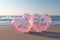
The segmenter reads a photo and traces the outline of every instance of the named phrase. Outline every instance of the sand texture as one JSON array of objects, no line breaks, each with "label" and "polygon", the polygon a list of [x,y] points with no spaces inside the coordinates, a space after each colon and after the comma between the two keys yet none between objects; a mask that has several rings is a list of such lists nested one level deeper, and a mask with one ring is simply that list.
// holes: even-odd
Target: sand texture
[{"label": "sand texture", "polygon": [[60,26],[50,26],[52,27],[48,29],[48,30],[41,33],[36,33],[38,32],[31,31],[28,33],[20,33],[16,31],[13,27],[14,26],[0,26],[0,40],[60,40]]}]

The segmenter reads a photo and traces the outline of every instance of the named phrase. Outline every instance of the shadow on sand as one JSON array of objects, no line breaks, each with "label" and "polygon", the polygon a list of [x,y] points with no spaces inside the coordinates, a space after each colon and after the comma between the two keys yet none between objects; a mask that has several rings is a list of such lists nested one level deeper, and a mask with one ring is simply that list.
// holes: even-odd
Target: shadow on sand
[{"label": "shadow on sand", "polygon": [[42,36],[51,38],[55,38],[60,39],[60,33],[54,32],[49,32],[46,31],[42,32],[32,32],[26,33],[31,35]]}]

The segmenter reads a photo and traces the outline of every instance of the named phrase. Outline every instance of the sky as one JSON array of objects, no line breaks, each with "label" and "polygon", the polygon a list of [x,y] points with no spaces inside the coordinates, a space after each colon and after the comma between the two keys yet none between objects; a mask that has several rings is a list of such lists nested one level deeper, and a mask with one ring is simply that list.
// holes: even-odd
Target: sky
[{"label": "sky", "polygon": [[6,15],[22,15],[26,13],[33,14],[38,13],[36,14],[44,15],[42,14],[55,15],[60,15],[60,0],[0,0],[0,15],[3,15],[1,16]]}]

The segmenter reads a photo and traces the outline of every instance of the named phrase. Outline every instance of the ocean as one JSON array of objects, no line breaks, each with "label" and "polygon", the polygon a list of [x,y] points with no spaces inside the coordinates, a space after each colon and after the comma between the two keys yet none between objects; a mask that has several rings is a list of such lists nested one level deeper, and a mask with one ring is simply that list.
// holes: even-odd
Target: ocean
[{"label": "ocean", "polygon": [[[23,16],[0,16],[0,25],[12,25],[12,20],[16,19],[17,18],[21,18]],[[60,25],[60,16],[51,16],[52,21],[51,25]]]}]

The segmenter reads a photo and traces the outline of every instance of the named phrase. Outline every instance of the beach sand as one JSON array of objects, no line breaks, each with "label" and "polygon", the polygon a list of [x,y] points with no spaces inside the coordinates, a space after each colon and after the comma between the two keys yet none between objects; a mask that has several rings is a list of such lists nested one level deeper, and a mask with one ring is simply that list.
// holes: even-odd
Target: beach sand
[{"label": "beach sand", "polygon": [[60,26],[52,26],[47,30],[41,33],[31,31],[28,33],[20,33],[16,31],[13,27],[14,26],[0,26],[0,40],[60,40]]}]

